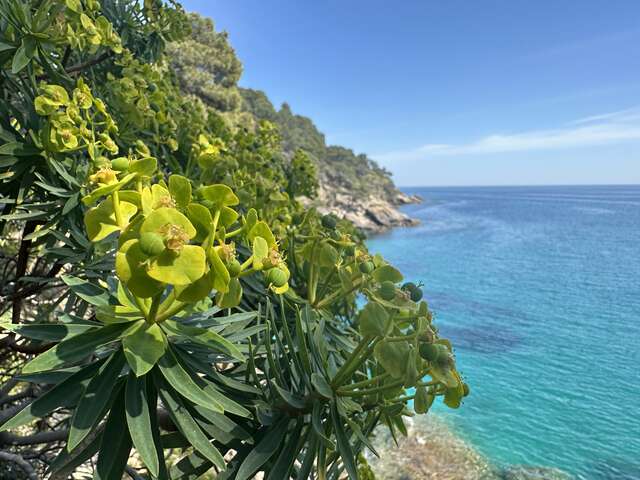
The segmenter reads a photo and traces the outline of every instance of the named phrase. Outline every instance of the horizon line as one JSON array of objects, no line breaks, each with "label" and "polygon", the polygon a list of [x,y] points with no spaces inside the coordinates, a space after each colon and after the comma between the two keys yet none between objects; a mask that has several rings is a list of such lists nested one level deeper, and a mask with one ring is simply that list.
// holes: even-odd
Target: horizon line
[{"label": "horizon line", "polygon": [[507,188],[522,187],[614,187],[618,186],[625,187],[640,187],[640,183],[605,183],[601,184],[593,183],[577,183],[569,184],[559,183],[555,184],[549,183],[545,184],[539,183],[541,184],[465,184],[431,185],[396,185],[396,187],[400,189],[405,188],[466,188],[488,188],[503,187]]}]

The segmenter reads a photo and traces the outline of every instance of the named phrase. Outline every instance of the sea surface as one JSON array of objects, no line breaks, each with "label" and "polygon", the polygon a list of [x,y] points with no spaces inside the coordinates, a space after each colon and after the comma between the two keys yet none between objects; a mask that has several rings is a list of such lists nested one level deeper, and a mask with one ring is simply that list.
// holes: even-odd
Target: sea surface
[{"label": "sea surface", "polygon": [[381,253],[403,271],[407,280],[424,282],[424,292],[443,335],[454,341],[459,369],[471,387],[471,394],[458,411],[439,404],[434,411],[480,451],[498,465],[521,464],[558,467],[581,479],[640,479],[640,186],[536,187],[412,188],[405,192],[423,196],[424,203],[403,208],[407,214],[422,221],[419,227],[398,229],[369,239],[370,250]]}]

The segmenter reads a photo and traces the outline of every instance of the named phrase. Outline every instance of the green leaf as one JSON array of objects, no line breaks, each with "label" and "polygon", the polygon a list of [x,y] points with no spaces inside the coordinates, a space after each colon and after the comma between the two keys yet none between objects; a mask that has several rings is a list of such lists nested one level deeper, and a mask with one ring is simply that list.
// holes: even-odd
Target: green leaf
[{"label": "green leaf", "polygon": [[152,261],[151,265],[147,272],[150,277],[160,282],[176,285],[186,285],[194,282],[201,278],[205,272],[206,264],[206,257],[204,249],[196,245],[185,245],[177,256],[167,249]]},{"label": "green leaf", "polygon": [[312,415],[312,426],[318,438],[327,449],[335,450],[335,445],[327,436],[322,422],[323,404],[319,402],[315,402],[313,406]]},{"label": "green leaf", "polygon": [[130,172],[135,173],[142,176],[152,176],[157,168],[157,159],[153,157],[148,157],[130,162],[129,169]]},{"label": "green leaf", "polygon": [[109,360],[92,379],[87,386],[76,408],[71,421],[71,426],[69,436],[67,443],[67,451],[73,451],[95,426],[102,417],[104,410],[108,403],[123,367],[125,363],[125,359],[120,349],[113,354]]},{"label": "green leaf", "polygon": [[198,190],[203,198],[212,202],[216,208],[220,208],[223,206],[231,206],[238,205],[239,201],[238,197],[234,193],[232,189],[226,185],[222,184],[218,184],[202,187]]},{"label": "green leaf", "polygon": [[156,376],[156,382],[160,396],[170,415],[173,421],[180,431],[193,447],[221,470],[225,470],[225,462],[223,457],[216,447],[211,444],[189,412],[177,395],[170,390],[162,380]]},{"label": "green leaf", "polygon": [[158,324],[148,324],[145,320],[138,321],[139,326],[133,333],[125,337],[122,341],[125,355],[128,363],[136,376],[140,377],[146,374],[157,363],[158,359],[164,355],[167,345],[166,337]]},{"label": "green leaf", "polygon": [[255,236],[252,241],[253,267],[256,270],[262,270],[264,260],[268,257],[269,253],[269,246],[267,240],[260,236]]},{"label": "green leaf", "polygon": [[165,286],[164,283],[151,278],[147,273],[143,265],[147,258],[141,249],[138,239],[132,239],[124,242],[120,247],[116,254],[115,264],[116,272],[120,280],[125,283],[131,292],[135,295],[141,298],[150,298],[162,292]]},{"label": "green leaf", "polygon": [[210,248],[208,257],[214,272],[213,287],[219,292],[225,293],[229,291],[230,275],[226,267],[220,258],[216,248]]},{"label": "green leaf", "polygon": [[135,179],[136,175],[130,173],[125,176],[117,182],[105,185],[101,185],[93,190],[87,195],[82,198],[82,202],[87,206],[92,204],[98,200],[101,197],[109,195],[112,193],[120,190],[130,183],[131,181]]},{"label": "green leaf", "polygon": [[12,73],[15,74],[19,73],[22,69],[26,67],[31,60],[33,56],[33,51],[31,53],[25,38],[24,40],[23,38],[22,43],[15,53],[12,62]]},{"label": "green leaf", "polygon": [[336,437],[338,450],[350,480],[358,480],[358,476],[357,471],[354,454],[344,428],[335,403],[334,403],[331,410],[332,414],[333,425]]},{"label": "green leaf", "polygon": [[191,183],[188,179],[182,176],[173,174],[169,178],[169,191],[177,206],[182,209],[186,208],[191,201],[192,193]]},{"label": "green leaf", "polygon": [[242,297],[243,291],[241,284],[238,278],[230,278],[229,287],[229,291],[224,293],[220,292],[216,295],[216,304],[221,308],[231,308],[235,307],[239,305]]},{"label": "green leaf", "polygon": [[[98,206],[92,208],[85,214],[84,221],[88,238],[94,242],[98,242],[113,233],[123,229],[117,223],[113,206],[112,198],[110,197],[101,202]],[[123,220],[126,226],[137,211],[137,207],[135,205],[125,201],[120,201],[119,204]]]},{"label": "green leaf", "polygon": [[278,423],[265,434],[260,441],[251,451],[242,463],[234,480],[247,480],[253,476],[275,453],[279,449],[287,431],[289,422],[289,418],[282,418]]},{"label": "green leaf", "polygon": [[221,413],[225,411],[215,398],[202,388],[203,383],[201,379],[196,380],[201,384],[196,383],[195,377],[191,375],[183,368],[170,348],[169,348],[159,362],[158,365],[163,376],[172,387],[184,397],[196,404]]},{"label": "green leaf", "polygon": [[91,329],[96,328],[96,324],[62,324],[58,323],[44,324],[22,324],[0,323],[0,328],[8,330],[17,333],[26,338],[49,341],[62,341],[78,334],[83,333]]},{"label": "green leaf", "polygon": [[0,432],[18,427],[29,423],[45,416],[56,409],[66,404],[75,397],[79,396],[82,383],[93,377],[103,363],[103,361],[98,361],[73,374],[56,385],[23,409],[0,427]]},{"label": "green leaf", "polygon": [[196,420],[203,430],[212,438],[225,445],[229,445],[235,443],[238,439],[246,442],[252,444],[253,440],[252,435],[223,414],[218,413],[194,404],[193,409],[201,418],[196,418]]},{"label": "green leaf", "polygon": [[230,356],[240,361],[245,361],[245,357],[236,346],[217,333],[213,331],[198,327],[188,326],[176,321],[167,320],[163,323],[163,327],[178,335],[182,335],[194,342],[203,345],[216,352],[220,352]]},{"label": "green leaf", "polygon": [[296,409],[303,409],[306,405],[303,399],[302,399],[276,384],[277,383],[272,383],[279,397],[286,403],[292,407]]},{"label": "green leaf", "polygon": [[176,297],[178,301],[189,303],[194,303],[207,297],[213,288],[214,280],[214,270],[209,270],[195,282],[185,286],[175,286]]},{"label": "green leaf", "polygon": [[300,450],[305,443],[301,440],[300,435],[302,430],[303,422],[298,420],[294,429],[288,436],[287,442],[280,452],[272,468],[266,478],[266,480],[272,480],[289,479],[291,470]]},{"label": "green leaf", "polygon": [[314,372],[311,376],[311,382],[314,387],[318,393],[327,399],[333,398],[333,391],[331,387],[324,377],[318,373]]},{"label": "green leaf", "polygon": [[193,238],[196,234],[196,230],[187,217],[183,214],[174,208],[166,207],[161,207],[151,212],[146,218],[140,228],[140,233],[151,232],[159,233],[166,225],[174,225],[180,227],[185,232],[189,239]]},{"label": "green leaf", "polygon": [[373,273],[373,277],[376,281],[380,283],[386,281],[390,281],[393,283],[397,283],[403,281],[403,275],[396,269],[390,265],[383,265],[376,269]]},{"label": "green leaf", "polygon": [[190,203],[187,208],[187,216],[196,229],[197,233],[195,240],[201,242],[205,239],[210,232],[212,227],[213,218],[209,209],[202,205],[197,203]]},{"label": "green leaf", "polygon": [[125,468],[128,460],[132,444],[128,429],[124,427],[126,421],[125,410],[125,401],[122,395],[119,395],[114,404],[108,417],[102,437],[101,445],[96,468],[95,480],[121,480]]},{"label": "green leaf", "polygon": [[203,474],[207,472],[214,465],[197,451],[191,454],[184,457],[171,467],[170,474],[170,478],[174,480],[197,480],[201,478]]},{"label": "green leaf", "polygon": [[391,376],[396,379],[401,379],[405,377],[406,368],[409,362],[410,347],[407,341],[395,342],[388,342],[383,340],[376,344],[374,348],[374,353],[375,357],[378,361]]},{"label": "green leaf", "polygon": [[90,304],[98,307],[112,305],[117,303],[107,290],[97,285],[86,280],[71,276],[64,275],[60,277],[66,285],[69,286],[71,291],[77,296]]},{"label": "green leaf", "polygon": [[385,308],[374,302],[368,302],[359,314],[359,329],[362,336],[367,337],[371,336],[376,337],[384,337],[387,333],[390,322],[390,318]]},{"label": "green leaf", "polygon": [[318,247],[315,253],[313,260],[317,261],[318,265],[325,267],[331,267],[335,266],[340,256],[337,250],[333,246],[326,242],[322,242]]},{"label": "green leaf", "polygon": [[22,373],[33,373],[47,370],[51,370],[69,363],[74,363],[94,353],[97,347],[110,343],[120,338],[130,326],[129,324],[113,324],[94,330],[89,331],[75,336],[58,344],[49,350],[41,354],[32,360],[23,367]]},{"label": "green leaf", "polygon": [[[153,476],[157,477],[160,468],[157,447],[155,443],[152,428],[147,395],[146,378],[136,377],[132,371],[127,379],[125,400],[127,425],[134,445],[143,462]],[[152,413],[156,416],[156,411]]]},{"label": "green leaf", "polygon": [[253,242],[253,239],[257,237],[261,237],[266,240],[269,247],[275,247],[277,243],[276,239],[268,225],[263,221],[259,221],[251,228],[246,238],[251,242]]},{"label": "green leaf", "polygon": [[40,150],[33,146],[20,142],[9,142],[0,146],[0,155],[8,155],[20,157],[21,156],[31,156],[39,154]]}]

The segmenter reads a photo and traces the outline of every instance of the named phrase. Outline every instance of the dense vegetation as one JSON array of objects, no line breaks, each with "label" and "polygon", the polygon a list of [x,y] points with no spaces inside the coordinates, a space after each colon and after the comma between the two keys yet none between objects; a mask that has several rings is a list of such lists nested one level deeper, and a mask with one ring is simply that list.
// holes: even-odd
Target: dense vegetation
[{"label": "dense vegetation", "polygon": [[370,195],[395,204],[398,191],[394,186],[389,173],[363,154],[357,155],[351,150],[343,147],[327,145],[324,136],[309,118],[294,114],[288,104],[284,103],[278,111],[263,92],[239,87],[238,82],[242,72],[242,66],[229,42],[225,32],[216,32],[210,19],[203,18],[196,14],[189,14],[193,27],[191,36],[169,45],[169,57],[182,89],[196,95],[208,105],[214,108],[233,124],[250,127],[264,120],[268,121],[277,126],[281,135],[284,156],[291,157],[298,151],[304,152],[318,168],[320,185],[331,191],[339,188],[356,198],[365,199]]},{"label": "dense vegetation", "polygon": [[[286,139],[286,121],[264,122],[242,110],[246,101],[235,86],[240,67],[223,34],[216,34],[208,21],[186,15],[178,4],[156,0],[0,0],[0,230],[0,287],[3,336],[0,341],[0,478],[66,478],[80,467],[89,478],[120,479],[125,471],[131,478],[189,479],[213,472],[220,479],[249,479],[261,470],[267,478],[367,478],[369,474],[363,453],[376,426],[385,425],[394,435],[405,431],[403,417],[427,412],[436,396],[455,409],[468,390],[457,373],[450,343],[439,337],[421,290],[378,256],[371,257],[350,223],[303,208],[296,198],[316,193],[314,151]],[[201,51],[201,41],[213,50]]]}]

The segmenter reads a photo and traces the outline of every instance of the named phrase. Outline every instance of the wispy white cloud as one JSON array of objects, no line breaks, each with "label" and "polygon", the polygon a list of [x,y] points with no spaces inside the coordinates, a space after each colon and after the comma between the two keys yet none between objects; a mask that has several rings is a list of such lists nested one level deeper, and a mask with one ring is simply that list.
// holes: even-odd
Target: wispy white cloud
[{"label": "wispy white cloud", "polygon": [[375,159],[384,162],[396,160],[416,160],[429,157],[492,154],[512,152],[522,152],[542,150],[553,150],[584,147],[609,144],[632,140],[640,140],[640,106],[629,109],[581,118],[555,129],[534,130],[510,134],[492,134],[473,142],[460,144],[449,144],[437,143],[427,144],[414,149],[386,153],[374,156]]}]

